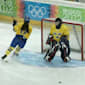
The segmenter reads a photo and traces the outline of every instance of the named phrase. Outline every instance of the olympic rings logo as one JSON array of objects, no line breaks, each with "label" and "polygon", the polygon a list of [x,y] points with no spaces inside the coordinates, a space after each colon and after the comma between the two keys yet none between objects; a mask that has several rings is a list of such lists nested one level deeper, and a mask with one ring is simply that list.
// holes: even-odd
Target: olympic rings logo
[{"label": "olympic rings logo", "polygon": [[37,6],[29,5],[28,5],[28,10],[32,17],[37,17],[42,18],[47,12],[46,8],[44,7]]}]

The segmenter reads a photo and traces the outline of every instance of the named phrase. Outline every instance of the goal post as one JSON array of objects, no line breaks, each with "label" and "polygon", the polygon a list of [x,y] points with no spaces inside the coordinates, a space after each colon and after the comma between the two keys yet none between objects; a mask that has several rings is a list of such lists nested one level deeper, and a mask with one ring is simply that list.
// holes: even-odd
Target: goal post
[{"label": "goal post", "polygon": [[[71,45],[70,43],[71,50],[78,53],[79,51],[81,55],[81,59],[83,62],[84,58],[84,51],[85,53],[84,48],[84,30],[85,32],[84,28],[84,24],[82,23],[71,21],[67,21],[63,20],[63,24],[67,25],[69,30],[70,30],[70,39]],[[47,50],[48,47],[46,46],[46,42],[49,32],[50,34],[50,29],[53,24],[54,24],[55,20],[55,18],[45,18],[47,19],[42,19],[41,22],[41,51],[42,53]]]}]

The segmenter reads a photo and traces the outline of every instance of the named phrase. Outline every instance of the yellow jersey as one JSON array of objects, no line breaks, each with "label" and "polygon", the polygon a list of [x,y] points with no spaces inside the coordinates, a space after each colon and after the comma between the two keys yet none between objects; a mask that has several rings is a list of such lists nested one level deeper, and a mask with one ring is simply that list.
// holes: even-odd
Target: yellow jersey
[{"label": "yellow jersey", "polygon": [[69,40],[69,31],[67,26],[63,24],[61,25],[60,29],[56,29],[56,25],[55,24],[51,27],[50,34],[51,34],[53,35],[53,39],[57,41],[58,42],[59,42],[61,37],[65,35],[66,35],[68,40]]},{"label": "yellow jersey", "polygon": [[25,37],[27,39],[28,39],[32,31],[32,28],[29,24],[28,30],[29,28],[29,32],[28,33],[23,31],[22,33],[21,30],[22,26],[24,23],[25,22],[21,23],[18,23],[18,24],[14,26],[14,30],[16,33],[16,35],[21,35]]}]

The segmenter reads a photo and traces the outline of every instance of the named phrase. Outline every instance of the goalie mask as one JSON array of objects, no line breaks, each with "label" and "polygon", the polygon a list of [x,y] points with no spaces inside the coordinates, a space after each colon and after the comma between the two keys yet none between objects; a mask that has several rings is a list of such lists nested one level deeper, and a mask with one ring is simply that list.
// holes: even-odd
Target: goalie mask
[{"label": "goalie mask", "polygon": [[60,29],[60,28],[62,24],[62,20],[60,18],[56,18],[55,22],[56,26],[56,29]]}]

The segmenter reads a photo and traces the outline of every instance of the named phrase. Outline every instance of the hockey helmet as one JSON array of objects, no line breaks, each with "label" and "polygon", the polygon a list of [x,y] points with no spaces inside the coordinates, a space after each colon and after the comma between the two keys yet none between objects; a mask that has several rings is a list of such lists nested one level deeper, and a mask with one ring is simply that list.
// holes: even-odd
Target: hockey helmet
[{"label": "hockey helmet", "polygon": [[30,17],[26,16],[25,15],[24,20],[25,22],[29,23],[30,21]]}]

